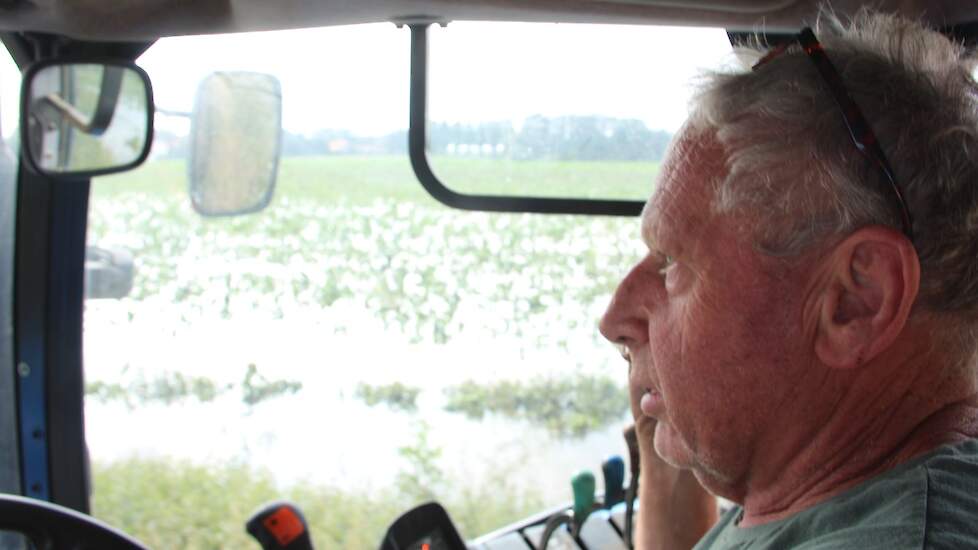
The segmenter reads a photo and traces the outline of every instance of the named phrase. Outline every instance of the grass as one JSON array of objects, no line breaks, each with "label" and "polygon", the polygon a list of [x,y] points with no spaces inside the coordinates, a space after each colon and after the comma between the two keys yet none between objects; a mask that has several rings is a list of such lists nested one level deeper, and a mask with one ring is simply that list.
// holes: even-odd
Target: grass
[{"label": "grass", "polygon": [[92,515],[138,539],[151,548],[177,548],[187,550],[226,548],[255,548],[258,544],[245,532],[244,523],[262,504],[283,499],[295,503],[305,515],[316,548],[357,550],[377,547],[388,525],[407,509],[433,497],[445,505],[463,536],[469,539],[539,511],[544,503],[527,488],[518,488],[508,482],[502,469],[493,481],[481,487],[466,486],[465,481],[440,479],[433,491],[406,491],[393,488],[349,490],[311,483],[303,483],[282,487],[276,484],[271,472],[239,463],[221,464],[201,464],[167,458],[134,457],[114,462],[93,463],[94,489],[92,499]]},{"label": "grass", "polygon": [[244,523],[260,505],[273,500],[285,499],[295,502],[305,514],[314,541],[320,548],[371,548],[377,546],[384,529],[403,509],[402,505],[389,493],[346,492],[328,487],[305,485],[281,488],[276,485],[270,472],[251,468],[243,464],[205,465],[163,458],[131,458],[116,462],[94,464],[93,514],[100,519],[132,535],[152,548],[208,549],[221,548],[254,548],[257,543],[245,532]]},{"label": "grass", "polygon": [[434,172],[445,185],[458,192],[474,194],[568,198],[644,200],[648,197],[654,178],[658,171],[658,163],[609,161],[600,162],[582,161],[518,161],[495,159],[475,159],[443,156],[433,157],[430,161]]},{"label": "grass", "polygon": [[[460,192],[499,195],[620,199],[643,200],[648,196],[659,163],[647,162],[579,162],[515,161],[443,157],[436,157],[431,160],[434,171],[449,188]],[[378,198],[392,199],[398,202],[441,207],[425,191],[417,180],[406,157],[396,156],[359,157],[355,156],[289,157],[281,160],[275,195],[301,197],[324,204],[368,205]],[[150,162],[130,173],[99,178],[93,188],[96,198],[110,198],[119,194],[135,192],[158,197],[170,197],[187,192],[186,166],[182,160],[161,160]]]}]

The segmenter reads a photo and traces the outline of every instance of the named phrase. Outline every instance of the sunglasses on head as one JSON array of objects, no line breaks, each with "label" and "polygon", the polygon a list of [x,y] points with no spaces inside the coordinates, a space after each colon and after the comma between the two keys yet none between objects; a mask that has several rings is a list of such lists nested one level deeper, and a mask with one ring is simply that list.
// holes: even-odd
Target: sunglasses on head
[{"label": "sunglasses on head", "polygon": [[[913,242],[913,220],[903,195],[876,137],[856,103],[847,92],[840,76],[810,28],[803,28],[795,38],[802,49],[817,69],[823,81],[828,87],[841,112],[846,127],[853,143],[860,153],[878,168],[883,177],[883,191],[899,210],[904,234]],[[754,71],[784,52],[790,46],[790,42],[779,45],[771,50],[752,67]]]}]

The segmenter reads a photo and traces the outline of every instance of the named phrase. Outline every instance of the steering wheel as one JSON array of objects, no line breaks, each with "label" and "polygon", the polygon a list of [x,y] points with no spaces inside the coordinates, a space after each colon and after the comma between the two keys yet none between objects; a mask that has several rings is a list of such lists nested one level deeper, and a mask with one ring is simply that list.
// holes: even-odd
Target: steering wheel
[{"label": "steering wheel", "polygon": [[61,506],[40,500],[7,494],[0,494],[0,529],[20,533],[32,541],[35,548],[57,550],[65,549],[76,550],[90,549],[121,550],[147,550],[146,546],[117,530],[91,517]]}]

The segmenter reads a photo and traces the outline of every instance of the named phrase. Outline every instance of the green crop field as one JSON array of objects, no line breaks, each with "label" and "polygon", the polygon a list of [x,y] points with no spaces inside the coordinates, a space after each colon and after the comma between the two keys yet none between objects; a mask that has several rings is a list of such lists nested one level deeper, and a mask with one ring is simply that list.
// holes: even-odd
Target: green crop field
[{"label": "green crop field", "polygon": [[[433,157],[430,162],[438,178],[453,190],[465,193],[496,195],[643,200],[647,198],[658,170],[658,162],[589,162],[515,161],[469,158]],[[334,156],[330,157],[286,157],[280,164],[277,185],[277,194],[331,203],[358,205],[368,204],[380,198],[425,205],[438,205],[421,186],[414,175],[407,156]],[[187,191],[186,165],[182,160],[151,161],[134,172],[99,179],[94,187],[95,197],[106,197],[125,192],[138,192],[158,196],[173,196]]]},{"label": "green crop field", "polygon": [[[435,346],[450,346],[458,335],[475,330],[486,338],[513,337],[526,355],[554,350],[560,361],[582,355],[579,351],[607,348],[596,331],[596,319],[620,276],[642,255],[636,218],[471,213],[448,209],[430,198],[417,182],[405,157],[295,157],[282,160],[274,200],[262,213],[230,218],[202,218],[190,208],[184,162],[173,160],[151,162],[134,172],[100,179],[93,183],[88,240],[91,245],[124,247],[132,253],[137,267],[133,290],[101,319],[97,306],[86,311],[86,338],[103,338],[116,345],[117,306],[125,309],[125,327],[142,327],[154,323],[162,306],[179,312],[159,334],[192,334],[200,325],[258,312],[279,320],[298,310],[327,313],[336,303],[347,302],[383,321],[390,333]],[[514,464],[484,464],[489,482],[473,487],[442,469],[438,447],[427,440],[427,425],[418,424],[417,441],[400,447],[401,467],[391,488],[354,490],[317,483],[279,484],[269,471],[248,464],[246,456],[229,462],[193,461],[139,455],[106,461],[94,455],[93,513],[158,548],[248,548],[242,522],[261,501],[291,497],[304,508],[320,548],[372,548],[395,515],[423,499],[439,498],[469,538],[541,510],[547,502],[538,487],[516,487],[506,479]],[[494,413],[556,433],[552,445],[572,445],[560,437],[581,437],[614,424],[627,409],[621,378],[609,378],[607,372],[621,373],[620,362],[611,370],[597,365],[566,421],[566,394],[578,387],[537,378],[481,386],[473,382],[448,395],[449,405],[472,422]],[[435,172],[457,190],[476,193],[592,197],[598,188],[605,198],[641,198],[649,192],[657,163],[501,161],[444,157],[432,159]],[[97,378],[86,364],[89,383],[100,390],[142,387],[125,380]],[[155,380],[135,353],[127,357],[124,372],[138,380]],[[382,390],[359,385],[357,399],[390,405]],[[426,388],[402,387],[412,402],[426,399]],[[358,329],[336,324],[337,335]],[[486,314],[475,320],[465,315],[474,311]],[[406,407],[396,414],[419,414]]]}]

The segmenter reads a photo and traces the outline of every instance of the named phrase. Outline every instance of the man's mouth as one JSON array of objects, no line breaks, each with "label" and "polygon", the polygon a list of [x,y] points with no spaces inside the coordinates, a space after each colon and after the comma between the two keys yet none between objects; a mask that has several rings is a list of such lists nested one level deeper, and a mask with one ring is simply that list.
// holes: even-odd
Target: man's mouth
[{"label": "man's mouth", "polygon": [[652,388],[646,388],[640,400],[640,409],[646,416],[657,417],[662,411],[662,396],[660,392]]}]

